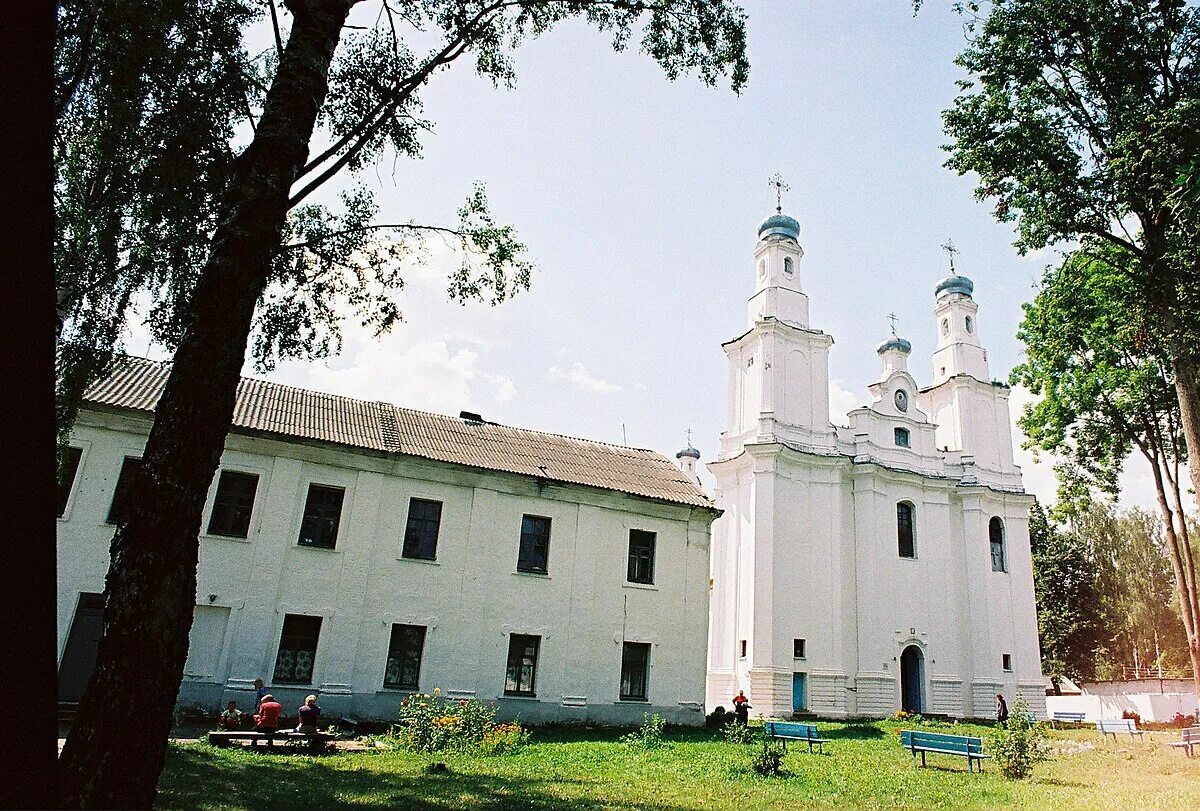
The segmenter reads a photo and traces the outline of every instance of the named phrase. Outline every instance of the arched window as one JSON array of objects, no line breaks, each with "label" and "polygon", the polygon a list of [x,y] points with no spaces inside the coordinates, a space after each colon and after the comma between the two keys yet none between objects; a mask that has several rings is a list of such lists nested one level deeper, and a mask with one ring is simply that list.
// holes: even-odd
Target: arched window
[{"label": "arched window", "polygon": [[989,535],[991,562],[992,570],[998,572],[1006,572],[1005,537],[1003,521],[998,517],[991,517],[989,524]]},{"label": "arched window", "polygon": [[967,333],[972,335],[974,328],[974,324],[973,317],[969,315],[965,316],[965,328]]},{"label": "arched window", "polygon": [[897,504],[897,519],[898,553],[901,558],[915,558],[914,528],[915,508],[911,502],[902,501]]},{"label": "arched window", "polygon": [[894,430],[895,444],[901,447],[910,447],[910,433],[909,429],[901,427],[896,427]]},{"label": "arched window", "polygon": [[948,318],[943,318],[941,322],[941,332],[943,336],[949,335],[950,326]]},{"label": "arched window", "polygon": [[765,258],[759,261],[758,272],[760,278],[765,278],[767,269],[767,263]]},{"label": "arched window", "polygon": [[792,257],[785,257],[784,262],[784,274],[791,276],[794,272],[794,265]]}]

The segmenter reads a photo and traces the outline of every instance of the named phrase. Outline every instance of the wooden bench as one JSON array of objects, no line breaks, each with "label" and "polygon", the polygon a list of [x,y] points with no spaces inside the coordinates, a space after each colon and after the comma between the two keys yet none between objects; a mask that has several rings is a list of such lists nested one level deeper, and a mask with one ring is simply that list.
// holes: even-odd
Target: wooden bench
[{"label": "wooden bench", "polygon": [[1082,724],[1085,722],[1086,712],[1053,712],[1051,718],[1052,723],[1065,723]]},{"label": "wooden bench", "polygon": [[992,757],[983,753],[982,738],[911,730],[901,730],[901,744],[912,752],[914,767],[916,762],[916,754],[920,753],[922,766],[926,766],[926,753],[931,753],[961,756],[967,758],[969,771],[973,771],[974,761],[980,761],[980,771],[984,770],[982,760]]},{"label": "wooden bench", "polygon": [[1169,746],[1184,748],[1187,757],[1192,757],[1192,748],[1200,748],[1200,725],[1181,729],[1181,740],[1177,742],[1171,742]]},{"label": "wooden bench", "polygon": [[1115,742],[1118,733],[1129,733],[1132,742],[1135,735],[1140,736],[1145,732],[1137,729],[1134,719],[1115,719],[1113,720],[1097,720],[1097,728],[1107,740],[1107,735],[1112,735]]},{"label": "wooden bench", "polygon": [[323,733],[302,733],[291,730],[281,730],[274,733],[267,733],[252,731],[213,731],[208,734],[208,741],[211,745],[224,748],[240,741],[249,741],[252,748],[265,741],[268,747],[274,748],[276,740],[292,748],[307,748],[310,753],[320,753],[325,751],[327,742],[336,737]]},{"label": "wooden bench", "polygon": [[768,737],[782,740],[786,751],[788,740],[795,740],[807,742],[810,754],[814,744],[818,747],[818,751],[823,754],[823,744],[828,740],[821,738],[816,725],[805,723],[767,721],[765,725],[765,733]]}]

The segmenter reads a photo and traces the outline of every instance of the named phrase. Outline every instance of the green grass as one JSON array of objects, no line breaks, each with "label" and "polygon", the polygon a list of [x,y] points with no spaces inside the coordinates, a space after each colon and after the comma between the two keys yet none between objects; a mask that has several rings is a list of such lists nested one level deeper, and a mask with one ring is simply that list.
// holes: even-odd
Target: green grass
[{"label": "green grass", "polygon": [[[717,733],[701,730],[674,730],[668,733],[669,746],[649,752],[636,752],[617,741],[618,731],[536,729],[532,746],[510,756],[422,755],[401,751],[348,752],[316,757],[213,748],[205,744],[173,744],[159,788],[159,808],[200,809],[452,808],[719,809],[838,807],[1126,809],[1200,809],[1200,758],[1188,759],[1165,743],[1180,739],[1177,732],[1147,733],[1145,743],[1102,742],[1094,729],[1052,733],[1055,744],[1091,743],[1093,750],[1057,754],[1027,781],[1007,781],[990,762],[984,774],[968,774],[963,758],[929,756],[929,768],[913,768],[896,735],[897,721],[865,724],[820,723],[823,734],[831,740],[823,757],[793,746],[784,761],[789,777],[760,778],[749,768],[750,747],[725,743]],[[932,728],[986,736],[985,727],[940,725]],[[434,760],[448,764],[448,773],[426,774],[426,766]]]}]

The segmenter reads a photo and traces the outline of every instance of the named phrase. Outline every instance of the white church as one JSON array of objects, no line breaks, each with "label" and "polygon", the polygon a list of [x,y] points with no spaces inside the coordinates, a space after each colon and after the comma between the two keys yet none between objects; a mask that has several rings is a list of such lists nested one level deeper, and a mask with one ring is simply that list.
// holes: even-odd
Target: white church
[{"label": "white church", "polygon": [[833,338],[811,323],[802,281],[798,222],[779,210],[758,226],[753,295],[749,298],[746,330],[722,346],[728,358],[727,419],[717,458],[706,465],[717,479],[715,502],[724,513],[713,524],[706,705],[726,705],[743,689],[757,715],[775,717],[811,714],[824,717],[882,716],[900,710],[957,717],[990,717],[999,692],[1010,701],[1019,691],[1039,717],[1045,713],[1028,530],[1028,511],[1033,503],[1014,464],[1007,386],[991,380],[970,279],[953,272],[936,284],[933,320],[938,335],[930,384],[922,388],[907,368],[911,344],[895,334],[879,345],[880,374],[869,388],[870,401],[847,415],[848,425],[834,425],[830,416],[828,358]]}]

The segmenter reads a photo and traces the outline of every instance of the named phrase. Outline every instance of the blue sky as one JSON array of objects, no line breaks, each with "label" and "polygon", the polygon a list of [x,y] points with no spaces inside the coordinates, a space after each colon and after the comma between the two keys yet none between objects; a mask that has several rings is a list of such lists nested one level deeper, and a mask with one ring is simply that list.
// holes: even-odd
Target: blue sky
[{"label": "blue sky", "polygon": [[[941,245],[950,236],[961,250],[956,264],[976,285],[980,330],[995,378],[1005,379],[1021,353],[1015,334],[1021,310],[1051,253],[1020,257],[1012,247],[1012,227],[994,222],[987,205],[974,201],[972,180],[945,170],[940,111],[951,104],[960,72],[952,62],[964,43],[962,24],[946,3],[928,3],[914,19],[909,1],[857,2],[746,2],[751,73],[742,95],[686,77],[670,83],[652,60],[635,49],[614,54],[606,37],[580,24],[566,24],[520,49],[515,89],[496,89],[464,63],[434,78],[422,97],[434,127],[420,160],[387,161],[360,179],[376,190],[384,218],[450,224],[475,180],[485,183],[495,216],[516,226],[537,265],[531,289],[497,308],[450,303],[444,292],[450,253],[436,245],[431,265],[413,270],[401,300],[407,321],[380,341],[350,328],[344,354],[327,362],[283,364],[269,376],[281,382],[445,413],[471,409],[496,422],[645,447],[675,455],[689,427],[706,460],[714,456],[724,421],[726,362],[719,345],[744,331],[746,300],[752,289],[755,227],[775,204],[767,177],[780,171],[790,184],[783,208],[801,222],[802,280],[811,301],[812,325],[834,335],[830,365],[835,413],[861,403],[880,366],[873,348],[888,330],[886,314],[896,312],[899,331],[914,344],[909,370],[926,383],[934,340],[933,286],[947,270]],[[1028,471],[1027,487],[1046,499],[1054,492],[1048,470]],[[1140,483],[1131,476],[1132,502],[1143,503]]]}]

